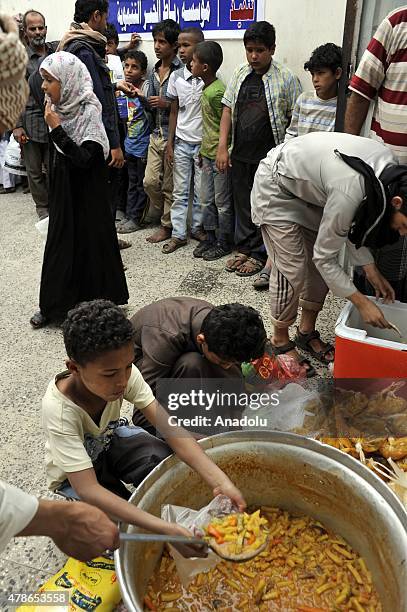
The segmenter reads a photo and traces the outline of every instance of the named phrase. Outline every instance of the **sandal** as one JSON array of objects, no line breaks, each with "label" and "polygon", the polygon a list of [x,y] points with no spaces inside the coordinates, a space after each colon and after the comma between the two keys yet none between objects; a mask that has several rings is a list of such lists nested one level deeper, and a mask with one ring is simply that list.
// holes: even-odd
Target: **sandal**
[{"label": "sandal", "polygon": [[270,274],[270,272],[268,272],[263,269],[260,273],[259,277],[254,280],[253,285],[254,289],[259,290],[264,290],[269,288]]},{"label": "sandal", "polygon": [[246,262],[248,258],[248,256],[242,253],[238,253],[234,255],[226,262],[225,270],[229,272],[236,272],[239,266]]},{"label": "sandal", "polygon": [[[242,277],[247,277],[252,276],[259,273],[263,269],[264,265],[263,263],[256,259],[249,256],[246,261],[241,264],[236,270],[236,275]],[[245,272],[241,271],[241,267],[248,266],[248,270]]]},{"label": "sandal", "polygon": [[170,239],[168,243],[167,243],[163,246],[162,251],[165,254],[169,254],[175,251],[179,248],[184,246],[188,244],[186,239],[181,239],[174,237]]},{"label": "sandal", "polygon": [[302,349],[310,354],[316,359],[325,365],[328,365],[334,361],[326,358],[327,353],[334,352],[335,350],[332,344],[328,343],[325,348],[319,351],[312,348],[310,342],[315,339],[320,341],[320,333],[315,330],[307,334],[302,334],[297,326],[297,332],[295,338],[295,343],[297,347]]},{"label": "sandal", "polygon": [[30,322],[31,326],[35,329],[39,329],[43,327],[48,324],[48,319],[43,315],[42,315],[41,311],[37,311],[30,319]]},{"label": "sandal", "polygon": [[[268,345],[270,346],[271,352],[273,355],[277,356],[285,354],[296,349],[296,342],[290,340],[287,344],[280,346],[276,346],[272,344],[271,340],[268,340]],[[316,375],[316,371],[307,358],[299,358],[298,361],[299,365],[304,365],[306,372],[306,377],[310,378]]]}]

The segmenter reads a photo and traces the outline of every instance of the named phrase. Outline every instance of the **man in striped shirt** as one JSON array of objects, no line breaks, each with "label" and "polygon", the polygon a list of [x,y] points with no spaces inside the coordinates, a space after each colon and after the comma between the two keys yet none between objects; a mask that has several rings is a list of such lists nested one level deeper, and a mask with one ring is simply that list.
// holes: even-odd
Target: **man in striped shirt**
[{"label": "man in striped shirt", "polygon": [[[370,136],[388,146],[396,156],[401,164],[407,164],[407,4],[393,11],[382,21],[363,55],[357,70],[350,83],[351,95],[347,108],[345,119],[345,132],[356,135],[360,133],[368,112],[371,100],[375,100]],[[396,299],[407,302],[407,238],[401,238],[396,244],[379,250],[376,254],[376,262],[379,269],[390,281],[396,292]],[[371,288],[367,285],[364,292],[371,293]]]}]

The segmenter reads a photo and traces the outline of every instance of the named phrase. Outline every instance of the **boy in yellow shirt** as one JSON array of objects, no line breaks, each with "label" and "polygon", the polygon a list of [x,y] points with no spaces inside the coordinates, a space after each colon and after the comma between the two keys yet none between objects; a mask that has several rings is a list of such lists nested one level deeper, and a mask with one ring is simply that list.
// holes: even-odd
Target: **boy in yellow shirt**
[{"label": "boy in yellow shirt", "polygon": [[[229,496],[243,511],[245,502],[240,492],[223,472],[210,459],[187,431],[168,424],[168,414],[156,401],[150,388],[134,365],[134,333],[132,325],[120,308],[105,299],[81,304],[69,312],[63,327],[64,341],[68,356],[66,371],[56,376],[50,383],[42,403],[43,424],[46,435],[46,465],[48,485],[50,489],[68,497],[74,497],[98,507],[109,515],[126,523],[137,525],[149,531],[171,535],[191,535],[188,531],[177,525],[166,522],[126,502],[130,495],[123,482],[137,486],[154,467],[173,452],[201,475],[216,495],[222,493]],[[169,444],[154,437],[141,428],[129,426],[126,418],[121,416],[121,408],[124,398],[132,403],[160,432]],[[193,554],[201,552],[194,549]]]}]

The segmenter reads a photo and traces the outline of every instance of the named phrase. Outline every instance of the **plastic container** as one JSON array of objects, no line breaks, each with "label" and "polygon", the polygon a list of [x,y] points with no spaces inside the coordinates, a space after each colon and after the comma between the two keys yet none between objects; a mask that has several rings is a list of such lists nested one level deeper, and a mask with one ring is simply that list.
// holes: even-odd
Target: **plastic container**
[{"label": "plastic container", "polygon": [[402,338],[393,330],[376,328],[363,322],[359,312],[355,306],[349,302],[342,311],[337,321],[335,332],[336,340],[335,349],[334,378],[407,378],[407,304],[398,302],[389,305],[378,303],[387,320],[397,326],[402,334]]}]

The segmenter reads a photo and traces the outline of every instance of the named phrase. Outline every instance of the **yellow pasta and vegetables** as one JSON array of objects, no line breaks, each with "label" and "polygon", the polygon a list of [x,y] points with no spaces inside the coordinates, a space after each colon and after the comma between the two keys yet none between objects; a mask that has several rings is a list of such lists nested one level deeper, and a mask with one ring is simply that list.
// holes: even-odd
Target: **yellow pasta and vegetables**
[{"label": "yellow pasta and vegetables", "polygon": [[[242,563],[222,561],[208,572],[197,575],[187,588],[183,587],[178,577],[174,563],[165,551],[160,563],[149,584],[144,602],[146,610],[172,612],[178,611],[195,612],[214,610],[218,612],[267,612],[271,611],[300,612],[382,612],[382,607],[366,563],[348,544],[343,538],[327,529],[319,522],[309,516],[294,516],[279,508],[263,507],[256,511],[252,523],[261,535],[263,529],[268,531],[266,549],[252,560]],[[218,540],[236,534],[237,530],[227,529],[239,527],[231,517],[215,524]],[[242,537],[228,540],[233,548],[242,543]],[[249,545],[245,534],[242,545]],[[251,535],[251,545],[256,544]]]}]

